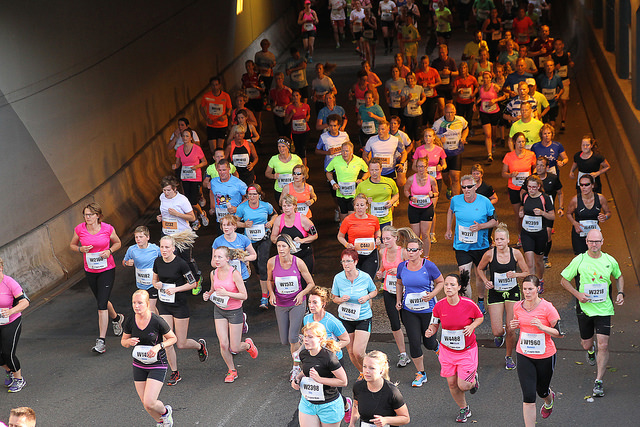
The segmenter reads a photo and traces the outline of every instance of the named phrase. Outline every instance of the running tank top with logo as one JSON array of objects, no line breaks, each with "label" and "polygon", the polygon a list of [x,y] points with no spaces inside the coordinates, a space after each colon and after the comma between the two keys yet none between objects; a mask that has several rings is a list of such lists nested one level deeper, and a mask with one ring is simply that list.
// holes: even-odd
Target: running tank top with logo
[{"label": "running tank top with logo", "polygon": [[[251,161],[250,148],[247,140],[243,139],[242,145],[236,146],[234,141],[231,142],[231,148],[230,155],[231,161],[236,168],[240,179],[248,185],[254,182],[255,176],[253,171],[248,170],[248,166]],[[247,132],[251,133],[248,129]]]},{"label": "running tank top with logo", "polygon": [[499,264],[497,256],[497,248],[493,246],[493,260],[488,264],[490,276],[489,278],[494,284],[494,291],[499,292],[504,292],[518,287],[517,278],[510,279],[506,278],[506,273],[510,271],[516,272],[517,264],[512,248],[509,248],[509,253],[510,257],[508,263],[504,264]]},{"label": "running tank top with logo", "polygon": [[310,185],[306,183],[304,184],[304,188],[302,192],[297,192],[294,187],[294,183],[289,183],[288,188],[289,194],[294,196],[297,200],[298,206],[298,211],[304,210],[305,215],[310,218],[313,216],[310,209],[307,205],[306,209],[303,205],[302,208],[300,205],[311,199],[310,190]]},{"label": "running tank top with logo", "polygon": [[295,298],[302,289],[302,280],[300,272],[297,265],[297,257],[292,255],[292,264],[288,269],[284,269],[281,265],[279,255],[276,255],[273,272],[274,286],[274,291],[276,298],[276,304],[280,307],[290,307],[295,305]]},{"label": "running tank top with logo", "polygon": [[[304,238],[308,236],[307,231],[302,227],[301,222],[301,217],[300,213],[296,212],[293,226],[289,227],[285,226],[285,220],[284,216],[281,218],[279,230],[279,234],[288,234],[293,240],[295,237]],[[296,243],[297,247],[299,244],[299,251],[295,253],[299,258],[303,259],[307,256],[311,255],[311,247],[309,243],[304,243],[300,244]]]},{"label": "running tank top with logo", "polygon": [[414,175],[413,180],[411,187],[411,196],[418,199],[415,202],[410,200],[409,204],[416,208],[427,208],[432,205],[432,201],[428,194],[431,192],[431,182],[430,177],[431,176],[427,175],[426,183],[423,187],[419,185],[417,175]]}]

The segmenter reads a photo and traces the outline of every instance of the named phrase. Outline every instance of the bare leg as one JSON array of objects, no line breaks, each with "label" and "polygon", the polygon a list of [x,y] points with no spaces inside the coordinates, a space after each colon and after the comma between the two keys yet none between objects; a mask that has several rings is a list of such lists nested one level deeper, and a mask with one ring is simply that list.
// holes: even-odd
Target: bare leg
[{"label": "bare leg", "polygon": [[[178,371],[177,360],[177,356],[175,350],[175,346],[171,346],[165,350],[166,352],[168,363],[171,371]],[[169,315],[160,315],[167,323],[171,329],[175,329],[174,328],[173,316]]]},{"label": "bare leg", "polygon": [[165,406],[158,398],[160,392],[163,385],[162,382],[152,379],[147,379],[147,382],[138,381],[134,382],[136,390],[145,409],[153,419],[159,423],[162,422],[161,415],[163,415],[165,411]]},{"label": "bare leg", "polygon": [[406,346],[404,336],[402,329],[396,331],[392,331],[393,337],[398,349],[400,353],[406,353]]}]

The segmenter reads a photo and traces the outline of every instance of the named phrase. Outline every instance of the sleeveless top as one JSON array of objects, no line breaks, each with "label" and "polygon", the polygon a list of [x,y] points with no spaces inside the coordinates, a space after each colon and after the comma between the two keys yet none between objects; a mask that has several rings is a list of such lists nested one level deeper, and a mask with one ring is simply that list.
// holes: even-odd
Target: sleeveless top
[{"label": "sleeveless top", "polygon": [[[599,193],[594,192],[594,204],[591,209],[587,208],[584,203],[582,198],[582,194],[580,193],[577,194],[577,206],[574,212],[574,217],[576,221],[594,221],[598,222],[598,216],[601,211],[601,204],[599,198]],[[572,226],[572,234],[577,236],[578,234]],[[583,238],[587,237],[580,237]]]},{"label": "sleeveless top", "polygon": [[[509,252],[510,256],[509,260],[507,264],[500,264],[497,259],[497,248],[493,246],[493,257],[492,261],[488,264],[490,275],[490,279],[494,284],[494,289],[496,286],[496,279],[495,274],[503,274],[511,271],[516,272],[517,262],[515,259],[514,252],[513,248],[509,248]],[[510,289],[512,289],[518,286],[517,281],[516,281],[514,286]],[[504,292],[501,290],[495,290],[498,292]]]},{"label": "sleeveless top", "polygon": [[288,188],[289,194],[294,196],[297,200],[298,206],[298,212],[306,212],[306,216],[311,219],[312,215],[310,208],[305,204],[305,206],[300,207],[300,205],[311,199],[310,192],[310,185],[304,182],[304,190],[301,192],[297,192],[294,187],[294,183],[289,183]]},{"label": "sleeveless top", "polygon": [[[308,236],[307,231],[302,227],[301,222],[301,217],[300,213],[296,212],[293,226],[289,227],[285,226],[285,218],[283,214],[281,218],[279,230],[280,234],[288,234],[293,240],[295,237],[304,238]],[[296,255],[301,259],[312,254],[312,250],[309,243],[304,243],[300,244],[296,243],[296,247],[300,246],[299,247],[299,251],[296,252]]]},{"label": "sleeveless top", "polygon": [[[315,31],[316,27],[314,23],[313,25],[314,18],[313,20],[313,13],[309,12],[310,13],[303,13],[303,18],[302,31],[303,33],[309,31]],[[313,24],[312,25],[312,29],[305,29],[306,24],[310,23]]]},{"label": "sleeveless top", "polygon": [[480,111],[487,114],[494,114],[500,112],[500,108],[497,102],[492,106],[488,108],[485,108],[486,106],[485,102],[496,99],[498,98],[498,94],[495,89],[495,87],[492,83],[489,90],[485,90],[484,86],[480,86],[479,90],[479,94],[481,102],[480,107]]},{"label": "sleeveless top", "polygon": [[411,196],[427,196],[427,197],[419,197],[420,200],[416,202],[410,200],[409,204],[415,208],[427,208],[432,205],[432,201],[430,197],[428,197],[429,193],[431,192],[431,186],[430,175],[427,174],[427,178],[425,186],[419,186],[418,183],[417,174],[413,176],[411,188]]},{"label": "sleeveless top", "polygon": [[[233,280],[233,268],[230,268],[229,273],[225,279],[221,279],[218,274],[220,269],[216,269],[214,273],[214,282],[212,286],[214,289],[224,289],[231,292],[239,292]],[[236,309],[241,308],[242,304],[242,300],[235,299],[230,297],[227,304],[226,310],[232,310]]]},{"label": "sleeveless top", "polygon": [[299,270],[297,266],[297,257],[292,255],[292,263],[289,269],[284,269],[280,262],[279,255],[276,255],[273,272],[273,283],[277,306],[282,307],[290,307],[295,305],[295,298],[298,293],[302,291],[302,278]]}]

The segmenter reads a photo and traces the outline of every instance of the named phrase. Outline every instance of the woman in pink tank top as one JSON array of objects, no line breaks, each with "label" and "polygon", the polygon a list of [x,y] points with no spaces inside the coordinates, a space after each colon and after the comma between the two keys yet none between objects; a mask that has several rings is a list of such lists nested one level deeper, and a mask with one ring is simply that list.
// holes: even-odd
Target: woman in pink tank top
[{"label": "woman in pink tank top", "polygon": [[416,166],[417,172],[409,178],[404,187],[404,194],[410,200],[408,208],[408,214],[410,225],[415,234],[424,241],[424,253],[428,259],[430,248],[430,237],[431,225],[434,214],[434,203],[432,199],[437,199],[438,195],[437,184],[435,178],[428,173],[428,157],[421,157],[416,162]]}]

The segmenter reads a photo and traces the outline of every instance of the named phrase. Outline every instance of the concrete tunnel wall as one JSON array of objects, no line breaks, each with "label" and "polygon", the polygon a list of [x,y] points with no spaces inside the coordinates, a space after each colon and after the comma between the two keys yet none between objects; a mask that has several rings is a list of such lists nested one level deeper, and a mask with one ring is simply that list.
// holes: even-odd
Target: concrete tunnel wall
[{"label": "concrete tunnel wall", "polygon": [[5,264],[4,273],[16,278],[30,295],[49,289],[82,269],[82,258],[67,247],[75,226],[82,221],[81,207],[92,201],[98,201],[105,211],[105,221],[114,225],[121,238],[160,193],[159,180],[170,168],[171,157],[165,145],[179,116],[187,116],[195,129],[204,129],[196,108],[210,76],[222,73],[228,92],[237,87],[246,59],[253,57],[263,36],[270,38],[275,56],[281,53],[296,35],[296,2],[292,0],[243,0],[243,13],[236,15],[236,0],[196,0],[187,2],[176,0],[89,2],[78,0],[55,2],[37,1],[4,3],[0,21],[0,57],[4,58],[0,78],[0,146],[3,152],[0,162],[0,179],[4,198],[0,206],[0,254]]}]

